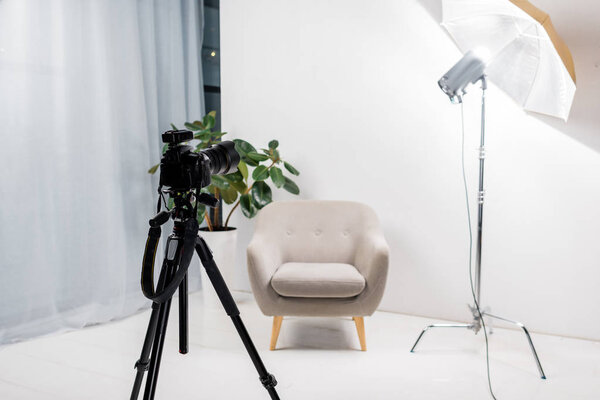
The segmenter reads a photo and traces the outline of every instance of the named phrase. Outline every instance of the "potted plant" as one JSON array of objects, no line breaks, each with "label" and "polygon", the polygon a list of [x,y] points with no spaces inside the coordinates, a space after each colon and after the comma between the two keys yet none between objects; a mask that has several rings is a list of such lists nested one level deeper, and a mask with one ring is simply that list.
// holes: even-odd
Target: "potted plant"
[{"label": "potted plant", "polygon": [[[201,226],[202,236],[213,251],[216,263],[229,286],[233,283],[234,273],[235,251],[237,240],[237,229],[230,226],[230,218],[236,210],[241,210],[242,214],[248,218],[256,216],[259,210],[272,202],[272,193],[271,184],[277,188],[281,188],[297,196],[300,191],[295,182],[283,173],[299,176],[299,171],[288,162],[282,159],[279,152],[279,141],[271,140],[266,148],[257,149],[247,141],[240,139],[234,139],[236,149],[241,159],[236,172],[226,175],[213,175],[211,184],[201,190],[210,193],[220,200],[218,206],[211,210],[199,205],[197,218]],[[226,132],[214,131],[216,112],[212,110],[200,120],[185,123],[185,127],[194,133],[194,141],[190,144],[199,152],[221,141]],[[158,164],[149,169],[149,173],[153,174],[160,168]],[[223,203],[230,206],[227,214],[223,213]],[[173,130],[177,128],[172,124]]]}]

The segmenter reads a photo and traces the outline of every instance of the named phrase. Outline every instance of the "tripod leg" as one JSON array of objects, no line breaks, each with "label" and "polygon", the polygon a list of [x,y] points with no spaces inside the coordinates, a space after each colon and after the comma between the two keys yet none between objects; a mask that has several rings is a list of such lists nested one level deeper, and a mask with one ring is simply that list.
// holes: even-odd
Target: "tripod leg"
[{"label": "tripod leg", "polygon": [[202,238],[198,238],[196,244],[196,251],[219,298],[226,312],[230,317],[258,373],[261,382],[269,394],[272,400],[280,400],[275,388],[277,382],[274,376],[267,371],[239,315],[239,311],[224,280],[214,261],[212,254],[210,250]]},{"label": "tripod leg", "polygon": [[[154,337],[154,341],[147,379],[144,394],[143,400],[152,400],[154,399],[162,354],[166,333],[172,298],[170,298],[159,306],[159,314],[156,333]],[[175,268],[174,266],[169,266],[167,274],[167,281],[172,278]]]},{"label": "tripod leg", "polygon": [[179,292],[179,352],[182,354],[188,354],[188,278],[187,274],[186,274],[180,285],[178,290]]},{"label": "tripod leg", "polygon": [[[130,399],[135,400],[138,398],[144,374],[148,369],[149,365],[149,359],[153,341],[158,324],[160,311],[160,305],[156,303],[152,303],[152,311],[141,354],[139,360],[134,364],[137,371]],[[160,288],[164,287],[164,282],[166,270],[166,263],[163,263],[157,286]]]},{"label": "tripod leg", "polygon": [[159,307],[158,303],[152,303],[152,311],[149,324],[145,338],[140,359],[136,362],[135,367],[137,371],[130,399],[135,400],[138,398],[139,393],[144,374],[148,369],[150,352],[158,321]]}]

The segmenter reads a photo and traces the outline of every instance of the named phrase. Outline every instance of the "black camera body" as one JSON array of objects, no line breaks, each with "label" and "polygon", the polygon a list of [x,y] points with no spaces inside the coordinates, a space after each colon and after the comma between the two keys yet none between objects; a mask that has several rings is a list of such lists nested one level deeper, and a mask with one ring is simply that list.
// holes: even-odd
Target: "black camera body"
[{"label": "black camera body", "polygon": [[162,138],[163,143],[168,143],[168,148],[161,159],[160,168],[160,185],[176,191],[188,191],[192,189],[199,189],[210,185],[212,175],[223,175],[236,172],[240,157],[235,148],[235,144],[230,141],[222,142],[196,153],[193,147],[183,143],[193,139],[193,132],[185,130],[173,130],[163,133]]}]

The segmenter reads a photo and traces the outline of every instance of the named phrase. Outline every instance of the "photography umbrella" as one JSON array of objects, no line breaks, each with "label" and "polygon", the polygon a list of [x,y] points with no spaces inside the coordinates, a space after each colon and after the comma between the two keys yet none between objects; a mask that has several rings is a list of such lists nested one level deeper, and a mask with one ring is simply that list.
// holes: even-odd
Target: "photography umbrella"
[{"label": "photography umbrella", "polygon": [[455,41],[460,50],[464,53],[475,48],[487,48],[491,56],[486,72],[489,79],[512,98],[526,110],[558,117],[567,120],[575,91],[575,72],[571,53],[566,45],[556,32],[548,14],[537,8],[526,0],[443,0],[443,19],[442,24]]}]

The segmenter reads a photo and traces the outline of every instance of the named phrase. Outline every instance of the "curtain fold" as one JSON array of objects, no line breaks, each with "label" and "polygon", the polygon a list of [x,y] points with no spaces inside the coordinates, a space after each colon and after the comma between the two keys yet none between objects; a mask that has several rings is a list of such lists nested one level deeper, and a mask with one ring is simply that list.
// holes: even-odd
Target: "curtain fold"
[{"label": "curtain fold", "polygon": [[146,170],[160,158],[160,134],[171,124],[199,118],[204,112],[200,56],[202,40],[202,2],[191,0],[0,0],[0,161],[1,218],[0,237],[0,344],[61,330],[76,328],[128,315],[147,304],[140,291],[139,276],[148,220],[154,213],[157,177],[150,177]]}]

